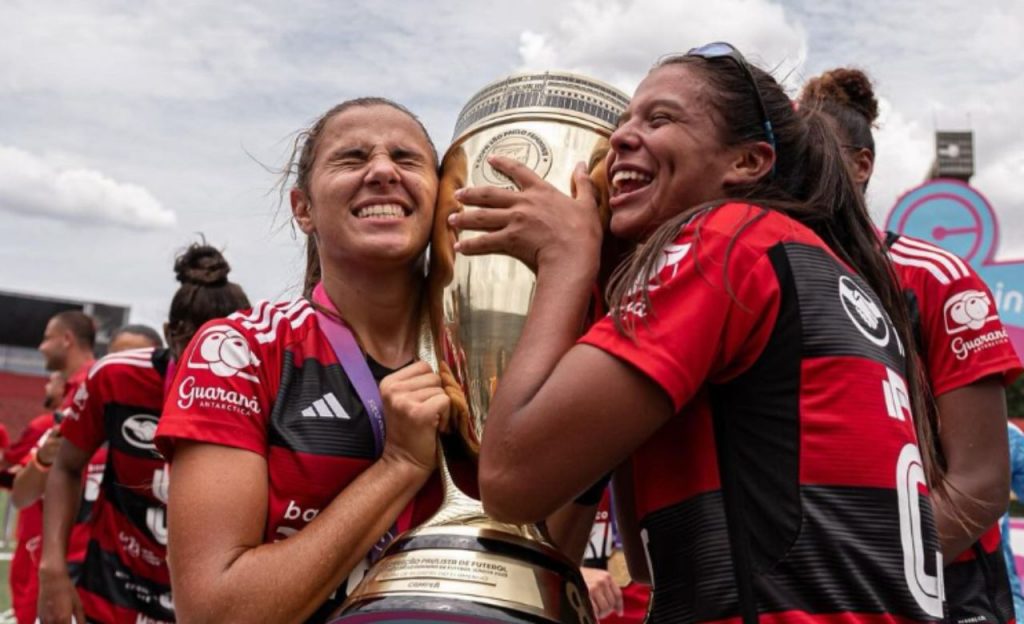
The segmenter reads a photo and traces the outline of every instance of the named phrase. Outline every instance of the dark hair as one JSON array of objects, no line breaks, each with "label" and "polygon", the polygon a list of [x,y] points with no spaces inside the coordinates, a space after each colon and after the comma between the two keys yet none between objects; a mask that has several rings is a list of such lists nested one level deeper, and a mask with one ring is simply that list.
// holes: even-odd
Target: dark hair
[{"label": "dark hair", "polygon": [[[848,174],[833,121],[816,106],[796,108],[771,74],[750,65],[776,136],[775,170],[750,184],[727,187],[728,197],[703,205],[682,208],[681,213],[660,226],[615,273],[609,288],[609,303],[616,326],[627,334],[633,330],[623,316],[635,284],[646,284],[664,247],[673,240],[688,221],[703,210],[726,201],[737,200],[785,214],[812,229],[837,256],[864,279],[881,300],[903,345],[908,347],[906,366],[913,413],[919,416],[927,414],[925,383],[919,362],[910,354],[914,343],[912,325],[893,268],[884,253],[859,189]],[[727,147],[765,139],[762,115],[749,79],[734,61],[726,57],[708,58],[684,55],[665,58],[654,69],[681,64],[709,88],[708,100],[720,139]],[[926,416],[914,418],[920,447],[931,485],[939,495],[945,495],[941,473],[935,459],[933,425]],[[640,295],[649,304],[647,288]],[[746,226],[761,218],[756,215]]]},{"label": "dark hair", "polygon": [[80,347],[91,351],[95,347],[96,327],[94,319],[85,313],[78,310],[66,310],[55,315],[51,318],[56,321],[65,329],[70,332]]},{"label": "dark hair", "polygon": [[[387,106],[403,113],[413,120],[422,131],[429,146],[435,169],[438,164],[438,154],[428,132],[418,117],[404,106],[386,98],[380,97],[361,97],[345,101],[331,108],[315,121],[311,126],[299,132],[294,141],[288,163],[282,173],[278,186],[282,202],[290,180],[294,180],[291,186],[308,193],[309,176],[314,164],[317,147],[324,128],[333,117],[352,108],[361,107]],[[304,295],[309,296],[317,282],[321,280],[319,254],[315,237],[307,235],[306,248],[306,268],[303,287]]]},{"label": "dark hair", "polygon": [[800,97],[801,105],[816,106],[836,121],[846,143],[853,147],[867,149],[875,154],[875,146],[872,128],[878,117],[878,104],[870,79],[862,70],[851,68],[835,68],[809,80],[804,87]]},{"label": "dark hair", "polygon": [[153,346],[158,348],[163,346],[163,340],[159,332],[148,326],[140,324],[129,324],[121,327],[114,331],[110,340],[111,343],[123,334],[131,334],[141,336],[151,342]]},{"label": "dark hair", "polygon": [[250,307],[249,301],[241,287],[227,280],[230,267],[219,250],[204,243],[193,243],[175,259],[174,270],[181,285],[173,297],[168,315],[167,339],[169,348],[178,356],[198,329],[206,322],[212,319],[226,316],[238,310]]}]

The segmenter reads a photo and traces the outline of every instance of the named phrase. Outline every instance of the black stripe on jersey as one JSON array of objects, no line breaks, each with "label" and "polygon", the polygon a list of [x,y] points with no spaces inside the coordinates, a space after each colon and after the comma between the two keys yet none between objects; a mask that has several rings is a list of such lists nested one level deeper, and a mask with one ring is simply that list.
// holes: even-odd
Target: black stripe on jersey
[{"label": "black stripe on jersey", "polygon": [[[115,467],[116,462],[112,450],[108,456],[106,468],[101,486],[105,497],[112,507],[155,544],[166,545],[166,505],[152,496],[152,486],[134,490],[120,480]],[[152,471],[165,470],[165,464],[161,461],[152,461]],[[135,469],[145,470],[145,466],[141,465]]]},{"label": "black stripe on jersey", "polygon": [[[899,352],[899,342],[894,328],[877,296],[860,277],[844,268],[822,248],[799,243],[783,243],[768,251],[778,275],[783,264],[788,264],[788,270],[794,277],[804,329],[804,357],[839,356],[860,356],[881,363],[899,372],[904,370],[903,356]],[[848,284],[851,280],[860,292],[854,296],[868,308],[872,306],[881,313],[881,318],[873,316],[873,311],[864,308],[867,317],[859,316],[858,307],[850,297],[843,297],[851,291],[848,286],[841,287],[841,283]],[[863,332],[873,333],[880,344],[871,341]],[[865,320],[859,324],[854,318],[859,317]]]},{"label": "black stripe on jersey", "polygon": [[976,559],[951,563],[944,568],[944,577],[948,615],[948,620],[951,624],[972,623],[993,623],[1004,624],[1014,619],[1014,606],[1004,557],[1001,548],[997,548],[993,553],[986,553],[979,542],[972,545]]},{"label": "black stripe on jersey", "polygon": [[[338,364],[324,365],[316,359],[308,358],[300,365],[295,365],[293,352],[285,351],[280,385],[270,419],[270,443],[293,451],[318,455],[373,459],[375,455],[374,437],[368,416],[351,383]],[[326,393],[331,393],[344,410],[347,417],[315,415],[310,417],[308,409],[317,401],[322,401]]]},{"label": "black stripe on jersey", "polygon": [[139,576],[123,565],[116,554],[105,551],[95,542],[90,541],[78,586],[102,598],[113,605],[133,610],[155,619],[168,622],[174,620],[174,614],[170,587]]},{"label": "black stripe on jersey", "polygon": [[104,426],[107,440],[110,444],[110,449],[135,457],[163,461],[153,442],[160,414],[160,408],[142,407],[110,402],[104,408]]},{"label": "black stripe on jersey", "polygon": [[[799,483],[801,349],[803,330],[801,311],[794,276],[781,244],[769,252],[780,290],[780,302],[776,320],[768,341],[757,360],[741,375],[727,383],[711,385],[709,395],[711,400],[717,457],[725,500],[730,546],[736,568],[736,586],[744,622],[756,622],[756,596],[752,581],[753,575],[780,559],[796,538],[801,522]],[[753,531],[746,521],[752,514],[761,520]]]},{"label": "black stripe on jersey", "polygon": [[[814,614],[891,614],[921,621],[934,620],[923,613],[910,593],[905,578],[896,490],[877,488],[806,486],[801,488],[803,518],[799,536],[786,553],[773,566],[761,568],[752,576],[759,614],[796,610]],[[656,578],[649,621],[670,624],[717,620],[739,616],[739,606],[721,491],[698,495],[684,502],[649,514],[642,523],[648,539],[647,549]],[[920,498],[921,517],[929,539],[924,552],[938,551],[929,499]],[[758,530],[762,517],[749,514],[745,519],[752,533]],[[935,576],[937,563],[933,559],[925,561],[925,572]]]}]

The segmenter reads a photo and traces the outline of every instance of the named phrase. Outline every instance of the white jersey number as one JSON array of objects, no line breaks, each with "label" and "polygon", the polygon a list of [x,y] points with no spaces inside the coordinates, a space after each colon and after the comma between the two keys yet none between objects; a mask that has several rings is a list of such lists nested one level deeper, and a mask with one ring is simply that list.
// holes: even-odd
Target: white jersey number
[{"label": "white jersey number", "polygon": [[[911,443],[904,446],[899,456],[896,474],[896,485],[898,496],[901,542],[903,554],[903,563],[905,578],[911,593],[921,609],[931,616],[938,618],[943,616],[944,589],[942,575],[943,565],[941,552],[928,553],[925,546],[920,507],[920,486],[926,484],[925,472],[917,445]],[[925,560],[931,555],[935,556],[937,573],[934,577],[925,572]]]}]

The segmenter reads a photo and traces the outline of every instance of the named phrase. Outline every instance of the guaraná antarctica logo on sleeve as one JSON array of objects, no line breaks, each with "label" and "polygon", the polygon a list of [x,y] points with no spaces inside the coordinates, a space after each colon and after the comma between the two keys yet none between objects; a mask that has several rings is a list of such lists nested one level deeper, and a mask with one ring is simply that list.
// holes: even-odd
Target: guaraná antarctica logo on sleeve
[{"label": "guaran\u00e1 antarctica logo on sleeve", "polygon": [[244,336],[236,329],[228,325],[213,325],[205,330],[198,339],[199,343],[190,354],[187,366],[191,369],[202,369],[211,371],[215,376],[227,378],[235,376],[256,383],[260,381],[253,370],[262,363],[252,352]]},{"label": "guaran\u00e1 antarctica logo on sleeve", "polygon": [[[965,360],[971,354],[1011,341],[1019,354],[1024,352],[1024,259],[997,259],[1000,229],[996,213],[985,197],[974,188],[958,180],[933,179],[909,191],[899,199],[886,220],[885,229],[930,243],[966,262],[986,284],[993,296],[976,289],[967,290],[951,297],[944,306],[945,328],[952,338],[949,347],[958,359]],[[975,335],[998,317],[1004,327]]]}]

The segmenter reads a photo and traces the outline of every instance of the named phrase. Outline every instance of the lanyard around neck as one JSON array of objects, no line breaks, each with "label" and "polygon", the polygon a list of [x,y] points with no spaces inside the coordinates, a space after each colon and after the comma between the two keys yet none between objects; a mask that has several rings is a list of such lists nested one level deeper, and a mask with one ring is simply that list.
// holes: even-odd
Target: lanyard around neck
[{"label": "lanyard around neck", "polygon": [[331,345],[336,357],[353,386],[368,415],[374,436],[375,448],[375,456],[380,457],[382,453],[386,434],[382,406],[382,400],[378,385],[371,372],[364,355],[357,343],[351,329],[340,319],[321,282],[313,290],[312,299],[315,306],[319,326]]}]

